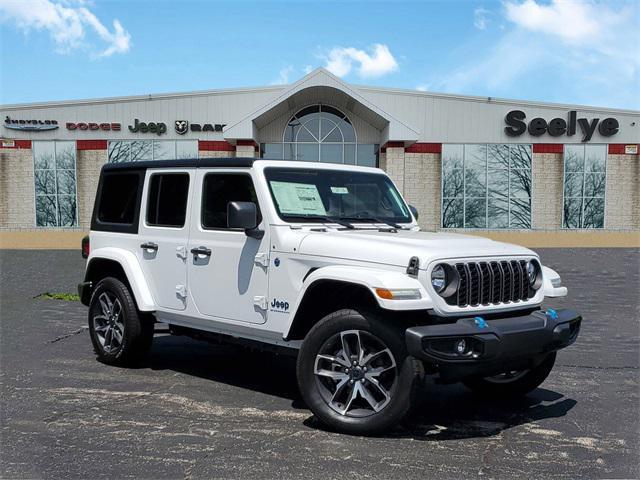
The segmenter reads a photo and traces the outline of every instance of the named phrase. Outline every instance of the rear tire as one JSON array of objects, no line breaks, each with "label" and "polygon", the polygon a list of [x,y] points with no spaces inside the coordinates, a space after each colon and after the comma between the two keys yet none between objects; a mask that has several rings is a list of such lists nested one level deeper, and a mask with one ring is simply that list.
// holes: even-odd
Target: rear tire
[{"label": "rear tire", "polygon": [[310,330],[303,343],[297,359],[297,378],[302,397],[315,416],[324,424],[335,430],[351,434],[367,435],[382,431],[399,422],[410,409],[412,395],[421,365],[407,353],[402,330],[395,328],[373,313],[362,313],[352,310],[340,310],[325,317]]},{"label": "rear tire", "polygon": [[474,377],[464,380],[463,383],[475,393],[489,397],[512,397],[523,396],[534,390],[544,382],[550,373],[554,365],[557,353],[553,352],[548,355],[542,363],[531,369],[523,371],[513,372],[509,372],[491,377]]},{"label": "rear tire", "polygon": [[148,351],[152,343],[154,326],[152,319],[137,310],[134,299],[126,285],[115,277],[106,277],[97,284],[90,301],[88,321],[91,340],[99,361],[112,365],[125,366],[131,366],[137,363]]}]

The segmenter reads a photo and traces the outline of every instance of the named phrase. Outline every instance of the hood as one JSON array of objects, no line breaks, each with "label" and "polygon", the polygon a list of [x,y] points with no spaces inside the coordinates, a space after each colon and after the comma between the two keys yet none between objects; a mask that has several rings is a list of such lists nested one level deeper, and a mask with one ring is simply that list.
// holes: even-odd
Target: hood
[{"label": "hood", "polygon": [[338,258],[405,267],[413,255],[420,259],[420,268],[424,269],[433,260],[471,257],[524,255],[537,256],[534,252],[524,247],[495,241],[482,237],[450,233],[440,233],[400,230],[396,233],[372,230],[329,230],[325,232],[312,232],[303,238],[299,246],[299,253],[304,254]]}]

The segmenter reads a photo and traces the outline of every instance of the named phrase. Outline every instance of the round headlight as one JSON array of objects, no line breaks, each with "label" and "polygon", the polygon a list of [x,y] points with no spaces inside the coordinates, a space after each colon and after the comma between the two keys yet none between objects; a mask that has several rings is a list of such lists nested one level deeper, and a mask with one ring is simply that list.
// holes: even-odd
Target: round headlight
[{"label": "round headlight", "polygon": [[445,289],[446,285],[446,273],[444,268],[442,265],[438,265],[432,270],[431,277],[431,282],[433,287],[437,293],[441,293]]},{"label": "round headlight", "polygon": [[527,274],[529,282],[532,286],[535,283],[537,275],[537,270],[536,266],[533,262],[529,261],[526,266]]}]

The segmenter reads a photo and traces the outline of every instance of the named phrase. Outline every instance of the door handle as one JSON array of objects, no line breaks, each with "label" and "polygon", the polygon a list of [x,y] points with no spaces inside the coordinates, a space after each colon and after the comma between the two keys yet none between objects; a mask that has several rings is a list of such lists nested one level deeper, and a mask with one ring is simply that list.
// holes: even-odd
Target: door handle
[{"label": "door handle", "polygon": [[197,255],[201,255],[210,256],[211,254],[211,249],[207,248],[203,246],[199,246],[201,247],[193,248],[190,250],[192,254]]},{"label": "door handle", "polygon": [[158,250],[158,245],[155,243],[151,242],[147,242],[140,245],[140,248],[147,250],[151,250],[156,251]]}]

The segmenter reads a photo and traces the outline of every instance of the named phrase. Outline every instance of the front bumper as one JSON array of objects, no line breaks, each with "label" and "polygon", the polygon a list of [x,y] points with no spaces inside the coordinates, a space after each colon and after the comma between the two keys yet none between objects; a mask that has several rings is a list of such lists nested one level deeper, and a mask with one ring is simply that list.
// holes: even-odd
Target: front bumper
[{"label": "front bumper", "polygon": [[[539,310],[528,315],[489,320],[485,320],[479,317],[461,319],[454,323],[412,327],[406,330],[405,336],[408,352],[413,356],[436,368],[443,381],[456,381],[464,377],[480,375],[487,376],[510,370],[518,370],[533,367],[543,361],[547,354],[568,346],[576,340],[580,330],[581,316],[572,310],[550,310],[545,311]],[[464,348],[460,353],[461,340],[464,340]]]}]

